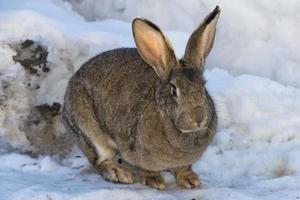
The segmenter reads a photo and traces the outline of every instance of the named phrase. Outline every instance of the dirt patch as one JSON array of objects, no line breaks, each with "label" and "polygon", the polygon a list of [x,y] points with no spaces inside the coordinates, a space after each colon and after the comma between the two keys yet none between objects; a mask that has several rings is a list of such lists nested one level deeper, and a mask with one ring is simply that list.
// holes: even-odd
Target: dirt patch
[{"label": "dirt patch", "polygon": [[69,153],[74,143],[74,141],[67,136],[66,132],[62,123],[61,114],[61,104],[56,102],[55,101],[52,105],[44,104],[33,107],[29,115],[24,120],[20,125],[20,129],[25,133],[26,137],[35,148],[34,154],[39,154],[56,155],[63,156]]},{"label": "dirt patch", "polygon": [[56,102],[54,102],[51,106],[47,104],[45,104],[39,105],[35,107],[43,116],[47,118],[48,117],[53,117],[59,114],[60,114],[61,104]]},{"label": "dirt patch", "polygon": [[[72,139],[68,138],[61,119],[61,104],[56,102],[51,105],[45,104],[35,106],[37,91],[39,89],[42,82],[50,70],[50,65],[47,60],[48,56],[48,48],[37,41],[27,39],[18,43],[11,44],[10,47],[17,53],[11,58],[16,62],[20,63],[25,70],[25,76],[21,80],[22,84],[18,84],[12,85],[16,88],[11,88],[11,82],[5,81],[0,81],[0,89],[7,92],[3,93],[5,94],[9,93],[12,98],[17,98],[16,89],[20,89],[23,95],[29,98],[25,98],[28,104],[23,106],[26,108],[22,110],[22,114],[19,114],[18,122],[18,126],[13,128],[17,130],[14,132],[20,132],[26,141],[30,143],[30,147],[29,148],[32,156],[42,154],[63,156],[69,153],[74,143],[73,143]],[[7,97],[0,95],[0,111],[5,108],[5,101]]]},{"label": "dirt patch", "polygon": [[11,45],[16,52],[18,54],[12,57],[14,61],[20,63],[25,69],[27,71],[32,74],[38,75],[42,72],[46,72],[46,73],[50,71],[49,67],[47,65],[47,60],[48,52],[47,47],[46,47],[35,41],[27,39],[23,42],[19,44],[15,45]]}]

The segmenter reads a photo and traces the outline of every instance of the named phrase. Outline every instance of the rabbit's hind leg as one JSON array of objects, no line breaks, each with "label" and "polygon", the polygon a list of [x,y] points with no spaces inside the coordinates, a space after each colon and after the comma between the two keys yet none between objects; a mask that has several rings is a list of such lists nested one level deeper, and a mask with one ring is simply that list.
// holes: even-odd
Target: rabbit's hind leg
[{"label": "rabbit's hind leg", "polygon": [[133,176],[131,172],[124,166],[114,161],[113,160],[117,153],[117,150],[112,143],[110,137],[100,127],[95,115],[93,106],[91,96],[85,88],[79,83],[73,83],[72,86],[74,87],[68,89],[66,93],[66,97],[64,109],[64,119],[67,129],[74,133],[77,139],[76,140],[81,149],[95,168],[100,170],[101,175],[106,179],[113,182],[129,183],[133,183]]}]

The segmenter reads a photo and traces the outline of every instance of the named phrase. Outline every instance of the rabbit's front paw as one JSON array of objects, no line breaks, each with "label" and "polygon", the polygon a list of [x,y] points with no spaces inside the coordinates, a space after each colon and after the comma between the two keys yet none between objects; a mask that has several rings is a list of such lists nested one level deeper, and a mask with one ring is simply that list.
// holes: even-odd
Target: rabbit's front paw
[{"label": "rabbit's front paw", "polygon": [[106,161],[102,163],[101,164],[99,168],[100,168],[100,172],[103,178],[104,178],[109,181],[117,183],[122,183],[129,184],[133,183],[133,175],[131,171],[129,169],[122,165],[113,161]]},{"label": "rabbit's front paw", "polygon": [[184,170],[180,170],[176,171],[176,182],[178,186],[189,189],[193,188],[200,187],[200,182],[197,175],[190,169],[186,169]]},{"label": "rabbit's front paw", "polygon": [[145,172],[145,171],[140,173],[140,182],[145,185],[147,185],[153,188],[155,188],[161,190],[165,189],[165,183],[162,177],[159,172]]}]

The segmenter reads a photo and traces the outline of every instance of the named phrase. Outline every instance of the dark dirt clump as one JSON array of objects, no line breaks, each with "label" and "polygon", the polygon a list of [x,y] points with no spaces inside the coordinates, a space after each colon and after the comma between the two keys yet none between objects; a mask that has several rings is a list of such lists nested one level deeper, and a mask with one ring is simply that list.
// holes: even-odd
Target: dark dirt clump
[{"label": "dark dirt clump", "polygon": [[36,109],[45,117],[49,116],[53,117],[59,114],[60,113],[61,105],[60,103],[54,102],[51,107],[49,104],[44,104],[36,106]]},{"label": "dark dirt clump", "polygon": [[47,47],[43,46],[38,42],[31,40],[28,39],[23,42],[19,44],[13,46],[13,49],[16,51],[17,55],[13,56],[13,60],[20,63],[28,72],[32,74],[39,75],[39,71],[46,72],[46,73],[50,71],[49,67],[47,65],[47,60],[48,52]]},{"label": "dark dirt clump", "polygon": [[36,149],[35,154],[46,154],[63,156],[70,152],[72,147],[75,142],[67,136],[66,132],[62,123],[61,114],[61,104],[56,102],[55,101],[52,105],[44,104],[33,107],[29,115],[25,118],[23,122],[20,126],[20,129],[24,131],[26,136],[29,141]]}]

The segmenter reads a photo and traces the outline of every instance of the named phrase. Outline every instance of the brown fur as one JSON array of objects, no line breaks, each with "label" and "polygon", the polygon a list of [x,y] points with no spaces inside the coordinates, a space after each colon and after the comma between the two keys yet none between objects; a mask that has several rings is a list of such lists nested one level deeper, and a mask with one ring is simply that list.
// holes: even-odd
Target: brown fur
[{"label": "brown fur", "polygon": [[[78,70],[71,79],[66,92],[63,113],[64,122],[68,130],[78,138],[78,143],[91,162],[104,173],[101,173],[104,178],[114,182],[131,183],[133,177],[126,167],[112,160],[119,153],[125,161],[145,172],[141,178],[141,182],[160,189],[164,188],[159,173],[160,171],[174,169],[179,185],[185,187],[194,187],[198,186],[194,173],[190,169],[190,165],[198,160],[212,140],[215,134],[217,122],[217,118],[213,102],[205,88],[205,83],[202,73],[202,66],[200,62],[193,63],[196,58],[189,59],[185,58],[178,61],[167,39],[156,25],[143,18],[136,18],[133,23],[134,36],[138,49],[132,48],[122,48],[105,52],[91,59]],[[204,51],[201,47],[208,48],[214,40],[206,40],[202,38],[200,47],[195,48],[195,51]],[[202,23],[201,29],[216,29],[210,22],[216,24],[216,20],[208,16],[209,23]],[[191,40],[199,41],[199,37],[209,38],[205,33],[196,38],[192,35]],[[186,186],[184,179],[196,183]],[[218,16],[219,9],[209,15]],[[146,38],[155,38],[155,41],[149,42]],[[202,53],[193,52],[193,54],[198,56]],[[214,34],[214,30],[206,32]],[[184,168],[184,173],[179,173]],[[200,61],[204,57],[198,57]]]}]

